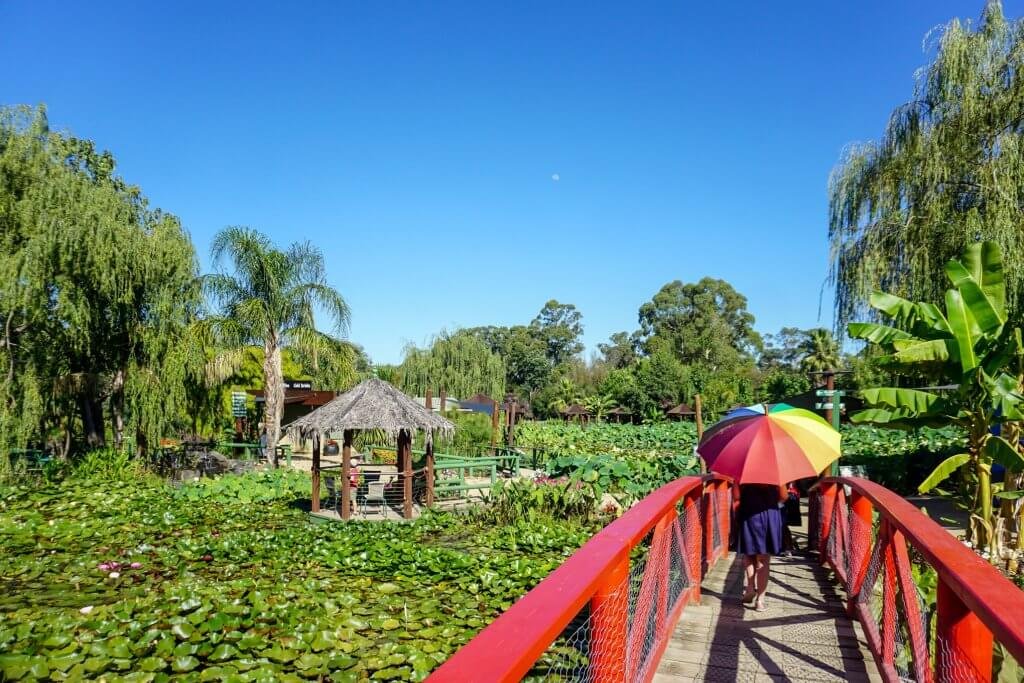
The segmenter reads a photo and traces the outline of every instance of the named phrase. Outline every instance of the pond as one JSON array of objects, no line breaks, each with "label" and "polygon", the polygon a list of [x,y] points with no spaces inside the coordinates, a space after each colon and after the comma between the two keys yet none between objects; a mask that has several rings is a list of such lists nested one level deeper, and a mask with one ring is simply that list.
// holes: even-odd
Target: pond
[{"label": "pond", "polygon": [[496,525],[453,514],[429,514],[412,523],[311,524],[294,499],[309,480],[295,481],[295,474],[264,473],[220,480],[223,484],[177,490],[150,478],[111,481],[71,480],[39,487],[0,488],[0,573],[6,586],[0,601],[0,671],[6,679],[163,681],[362,680],[420,680],[583,543],[593,530],[567,522]]}]

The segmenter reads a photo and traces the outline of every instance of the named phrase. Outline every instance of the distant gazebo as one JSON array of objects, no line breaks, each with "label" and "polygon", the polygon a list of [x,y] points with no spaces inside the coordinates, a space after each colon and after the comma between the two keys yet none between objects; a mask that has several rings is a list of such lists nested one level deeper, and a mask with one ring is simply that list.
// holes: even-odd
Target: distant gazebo
[{"label": "distant gazebo", "polygon": [[433,505],[434,473],[433,440],[436,433],[448,437],[454,432],[455,424],[422,406],[390,384],[376,377],[365,381],[321,407],[291,423],[287,430],[304,438],[313,437],[312,484],[312,512],[320,512],[320,466],[321,444],[333,432],[341,431],[343,435],[341,481],[341,518],[348,519],[350,515],[351,491],[349,482],[353,436],[355,431],[379,431],[396,440],[399,476],[403,484],[403,518],[412,518],[412,436],[415,431],[424,431],[426,453],[426,504]]},{"label": "distant gazebo", "polygon": [[591,418],[591,414],[586,408],[579,404],[572,404],[564,409],[562,412],[563,418],[569,421],[574,419],[582,423],[586,422]]},{"label": "distant gazebo", "polygon": [[618,423],[628,422],[632,422],[633,413],[629,410],[620,406],[616,406],[607,412],[607,416],[614,421]]},{"label": "distant gazebo", "polygon": [[693,418],[696,414],[694,409],[684,402],[674,406],[664,412],[669,419],[676,420],[682,420],[688,418]]}]

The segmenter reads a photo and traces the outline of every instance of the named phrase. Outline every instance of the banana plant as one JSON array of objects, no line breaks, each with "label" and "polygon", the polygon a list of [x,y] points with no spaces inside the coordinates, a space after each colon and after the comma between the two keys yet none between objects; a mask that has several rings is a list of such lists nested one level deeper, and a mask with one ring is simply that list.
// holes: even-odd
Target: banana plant
[{"label": "banana plant", "polygon": [[869,302],[889,323],[858,322],[848,325],[849,336],[878,345],[888,354],[881,360],[897,370],[925,373],[956,385],[955,389],[943,393],[905,388],[877,388],[861,391],[868,408],[853,415],[852,421],[902,428],[956,424],[968,434],[968,450],[942,461],[918,488],[921,492],[931,491],[956,471],[964,471],[964,479],[972,489],[968,505],[973,517],[968,537],[976,547],[993,550],[996,542],[991,469],[996,461],[1011,470],[1022,471],[1024,463],[1017,440],[1011,441],[990,431],[993,425],[1024,420],[1024,397],[1017,369],[1024,354],[1020,329],[1008,327],[1002,259],[998,246],[988,241],[969,245],[958,259],[951,260],[944,268],[952,286],[945,292],[944,310],[934,303],[910,301],[887,293],[873,293]]}]

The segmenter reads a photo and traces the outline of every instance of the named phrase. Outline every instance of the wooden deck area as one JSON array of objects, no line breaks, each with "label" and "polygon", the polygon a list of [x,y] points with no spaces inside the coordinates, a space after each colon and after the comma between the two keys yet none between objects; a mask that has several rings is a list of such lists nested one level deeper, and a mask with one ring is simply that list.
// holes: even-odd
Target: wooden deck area
[{"label": "wooden deck area", "polygon": [[881,681],[858,624],[848,618],[843,610],[844,598],[827,579],[827,573],[811,558],[796,554],[791,558],[773,558],[765,611],[758,612],[742,604],[743,580],[742,559],[733,554],[719,561],[703,582],[701,604],[690,605],[685,609],[659,665],[654,681],[786,681],[813,680],[821,683],[835,681]]}]

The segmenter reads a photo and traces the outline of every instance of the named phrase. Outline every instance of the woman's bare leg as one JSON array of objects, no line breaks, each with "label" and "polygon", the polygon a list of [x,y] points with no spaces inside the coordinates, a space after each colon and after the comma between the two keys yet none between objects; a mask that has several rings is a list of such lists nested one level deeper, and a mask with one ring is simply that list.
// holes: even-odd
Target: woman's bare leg
[{"label": "woman's bare leg", "polygon": [[756,556],[757,565],[755,573],[756,577],[757,592],[756,599],[756,609],[764,609],[764,596],[766,592],[769,578],[770,568],[770,555],[765,554]]},{"label": "woman's bare leg", "polygon": [[746,588],[743,597],[743,602],[748,602],[754,599],[756,595],[756,586],[755,581],[756,577],[755,570],[756,570],[755,563],[756,556],[752,555],[743,555],[744,571],[746,582]]}]

